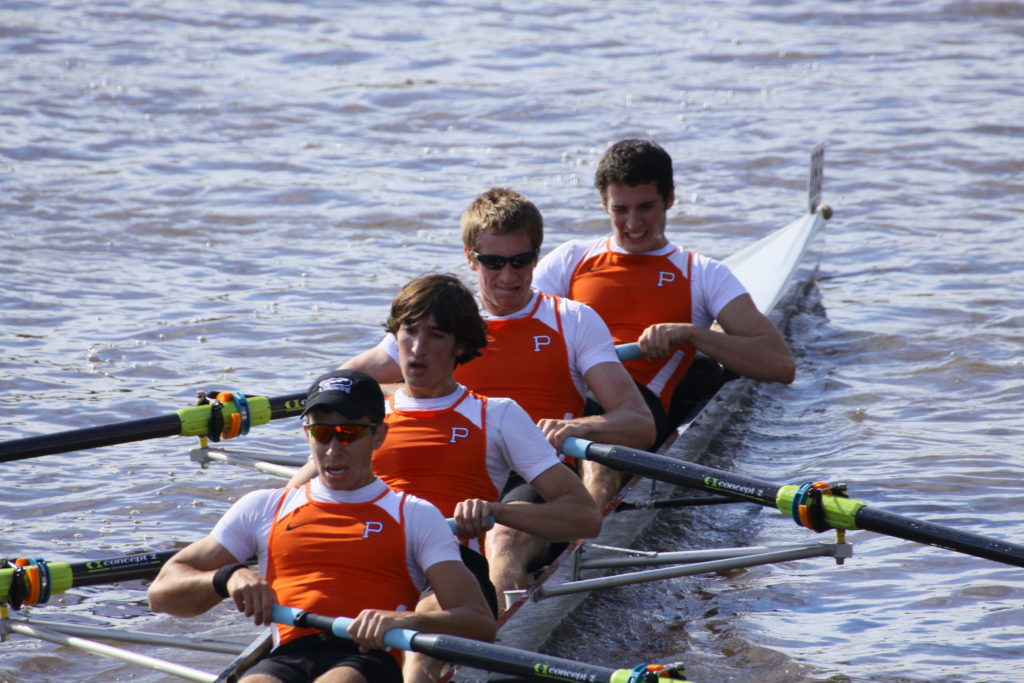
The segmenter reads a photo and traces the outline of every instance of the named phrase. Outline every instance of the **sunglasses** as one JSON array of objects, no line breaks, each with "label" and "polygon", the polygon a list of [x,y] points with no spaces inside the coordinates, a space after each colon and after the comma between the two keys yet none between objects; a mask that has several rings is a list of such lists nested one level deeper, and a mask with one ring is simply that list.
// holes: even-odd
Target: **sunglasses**
[{"label": "sunglasses", "polygon": [[504,267],[506,263],[510,263],[515,269],[520,269],[529,265],[534,262],[537,256],[537,249],[531,249],[531,250],[510,256],[503,256],[491,254],[481,254],[475,251],[470,252],[476,261],[486,268],[492,270],[500,270]]},{"label": "sunglasses", "polygon": [[303,425],[304,431],[325,446],[330,444],[332,438],[336,438],[342,445],[348,445],[374,432],[381,422],[365,424],[356,423],[348,424],[311,424]]}]

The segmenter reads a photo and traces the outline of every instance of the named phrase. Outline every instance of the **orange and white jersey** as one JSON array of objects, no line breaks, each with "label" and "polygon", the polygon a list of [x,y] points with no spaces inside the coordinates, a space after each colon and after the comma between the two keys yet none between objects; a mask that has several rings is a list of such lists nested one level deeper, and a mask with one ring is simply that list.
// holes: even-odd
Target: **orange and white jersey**
[{"label": "orange and white jersey", "polygon": [[[642,254],[630,254],[618,247],[609,236],[596,240],[566,242],[542,259],[535,272],[534,282],[542,291],[579,300],[593,307],[605,319],[617,344],[635,342],[648,326],[661,322],[690,322],[703,327],[709,327],[725,305],[746,291],[724,264],[691,252],[685,252],[670,244],[659,250]],[[670,357],[656,361],[638,360],[624,363],[633,378],[658,394],[667,409],[673,391],[692,360],[695,350],[688,345],[679,347]]]},{"label": "orange and white jersey", "polygon": [[[491,397],[511,397],[536,421],[546,418],[570,419],[581,416],[586,392],[585,373],[600,362],[618,362],[610,332],[598,314],[588,306],[564,298],[545,296],[535,292],[524,309],[507,316],[492,316],[481,310],[488,326],[489,343],[481,356],[456,368],[455,379],[477,393]],[[388,334],[378,346],[398,364],[398,349],[394,336]]]},{"label": "orange and white jersey", "polygon": [[[515,471],[528,483],[548,469],[559,464],[556,452],[523,409],[510,399],[481,397],[459,384],[454,392],[444,397],[425,399],[411,398],[401,389],[388,400],[385,420],[389,426],[388,434],[382,447],[374,453],[373,471],[393,489],[409,492],[436,505],[445,516],[453,516],[457,503],[472,498],[496,501],[511,471]],[[479,539],[472,539],[469,546],[479,550]]]},{"label": "orange and white jersey", "polygon": [[[379,479],[355,491],[332,491],[315,479],[304,486],[285,489],[267,489],[251,492],[234,504],[210,534],[241,562],[256,554],[261,574],[271,583],[281,604],[326,614],[354,617],[364,608],[404,611],[414,609],[421,590],[426,586],[425,573],[434,563],[460,560],[456,540],[442,515],[433,505],[409,495],[393,492]],[[275,630],[275,645],[311,632],[281,626]]]}]

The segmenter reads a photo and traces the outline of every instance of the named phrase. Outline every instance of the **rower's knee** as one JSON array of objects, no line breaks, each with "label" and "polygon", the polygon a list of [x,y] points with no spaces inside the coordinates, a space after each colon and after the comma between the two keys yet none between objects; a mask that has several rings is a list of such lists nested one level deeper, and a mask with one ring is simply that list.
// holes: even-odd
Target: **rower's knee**
[{"label": "rower's knee", "polygon": [[405,654],[402,670],[404,683],[433,683],[441,678],[446,663],[420,653],[410,652]]}]

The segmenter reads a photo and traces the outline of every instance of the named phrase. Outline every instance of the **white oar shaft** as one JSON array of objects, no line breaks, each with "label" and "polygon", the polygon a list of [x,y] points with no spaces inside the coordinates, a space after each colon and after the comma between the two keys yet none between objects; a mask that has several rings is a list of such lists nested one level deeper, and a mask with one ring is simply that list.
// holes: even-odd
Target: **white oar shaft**
[{"label": "white oar shaft", "polygon": [[185,666],[85,639],[23,624],[10,623],[11,632],[19,633],[58,644],[86,651],[135,664],[190,680],[202,683],[213,683],[218,676]]}]

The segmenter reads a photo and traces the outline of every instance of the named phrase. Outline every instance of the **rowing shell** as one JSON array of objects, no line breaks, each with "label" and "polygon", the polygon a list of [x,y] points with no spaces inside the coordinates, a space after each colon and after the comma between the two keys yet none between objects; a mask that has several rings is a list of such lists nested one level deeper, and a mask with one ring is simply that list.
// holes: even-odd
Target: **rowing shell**
[{"label": "rowing shell", "polygon": [[[819,144],[812,152],[808,212],[784,227],[749,245],[723,261],[743,284],[760,310],[768,315],[782,330],[793,303],[802,299],[812,286],[822,252],[823,225],[831,210],[820,205],[823,148]],[[525,650],[537,651],[572,608],[584,599],[585,594],[578,593],[547,600],[536,599],[548,585],[556,585],[571,580],[573,559],[584,544],[579,540],[567,548],[508,609],[500,619],[498,640],[501,644]],[[675,457],[693,459],[700,455],[731,412],[731,406],[753,386],[748,380],[738,380],[726,384],[714,394],[704,397],[685,423],[681,424],[659,452]],[[631,544],[655,516],[654,510],[638,510],[625,517],[608,515],[621,501],[634,498],[667,497],[673,487],[666,484],[652,485],[649,480],[634,477],[606,507],[603,529],[596,543],[619,546]],[[258,638],[222,672],[217,683],[232,683],[270,650],[270,634]],[[452,681],[485,681],[488,672],[462,668]]]}]

